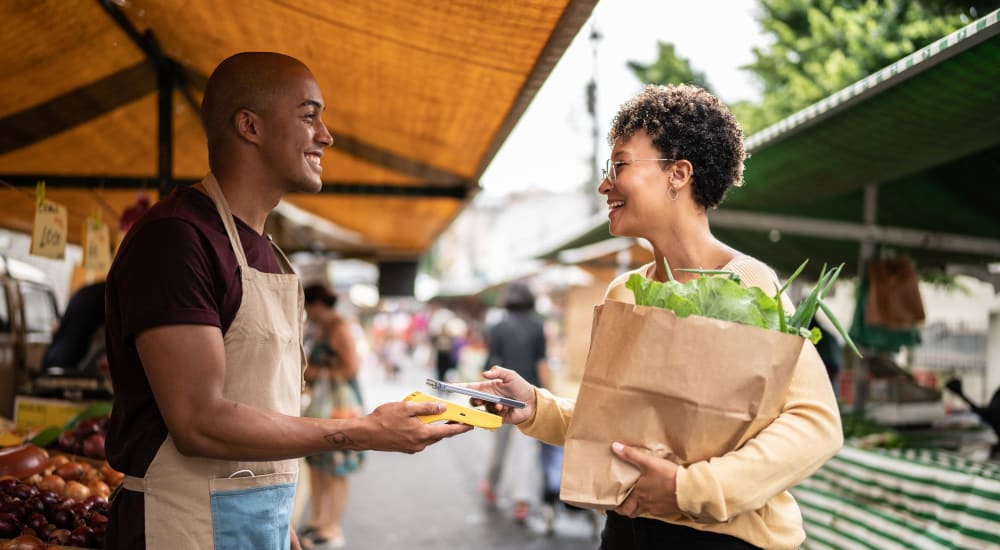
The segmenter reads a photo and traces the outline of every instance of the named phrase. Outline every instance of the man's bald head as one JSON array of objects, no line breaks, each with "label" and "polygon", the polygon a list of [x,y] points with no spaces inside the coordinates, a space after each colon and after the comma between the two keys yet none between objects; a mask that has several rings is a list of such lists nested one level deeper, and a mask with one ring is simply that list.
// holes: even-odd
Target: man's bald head
[{"label": "man's bald head", "polygon": [[301,61],[287,55],[270,52],[244,52],[233,55],[221,62],[208,79],[201,107],[201,117],[208,141],[210,164],[214,153],[229,134],[234,131],[233,118],[237,111],[244,108],[258,112],[265,111],[281,89],[285,78],[291,75],[312,74]]}]

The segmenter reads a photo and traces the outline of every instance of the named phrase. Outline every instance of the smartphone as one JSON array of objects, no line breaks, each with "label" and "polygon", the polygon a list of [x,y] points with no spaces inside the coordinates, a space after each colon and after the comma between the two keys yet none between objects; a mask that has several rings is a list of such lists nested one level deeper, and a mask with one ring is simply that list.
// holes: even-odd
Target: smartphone
[{"label": "smartphone", "polygon": [[462,394],[488,402],[495,403],[514,408],[523,408],[526,406],[525,402],[514,400],[512,399],[478,391],[459,386],[453,385],[429,378],[425,380],[428,385],[438,390]]}]

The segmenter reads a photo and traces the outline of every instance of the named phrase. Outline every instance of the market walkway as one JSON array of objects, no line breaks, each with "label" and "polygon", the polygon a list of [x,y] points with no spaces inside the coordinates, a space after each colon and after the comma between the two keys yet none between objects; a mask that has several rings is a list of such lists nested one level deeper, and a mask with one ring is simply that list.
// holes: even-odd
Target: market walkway
[{"label": "market walkway", "polygon": [[[345,521],[345,532],[349,549],[434,549],[477,550],[500,549],[546,550],[595,549],[598,543],[587,512],[568,513],[563,506],[557,514],[552,535],[545,535],[545,524],[538,509],[534,510],[526,525],[518,525],[511,518],[511,503],[501,499],[496,510],[490,510],[483,505],[476,486],[486,470],[492,446],[492,432],[479,429],[461,436],[443,441],[415,455],[380,453],[367,453],[365,467],[351,479],[351,489]],[[361,379],[367,407],[371,408],[381,403],[400,399],[413,390],[428,391],[424,381],[430,371],[414,366],[404,370],[396,381],[386,382],[379,373],[364,371]]]}]

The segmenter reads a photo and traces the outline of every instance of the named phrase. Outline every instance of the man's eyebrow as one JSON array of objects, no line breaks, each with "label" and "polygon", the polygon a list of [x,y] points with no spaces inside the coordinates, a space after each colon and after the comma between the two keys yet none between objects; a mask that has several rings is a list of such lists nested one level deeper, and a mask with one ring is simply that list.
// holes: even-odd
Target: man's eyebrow
[{"label": "man's eyebrow", "polygon": [[299,107],[315,107],[321,111],[324,109],[322,104],[318,101],[309,99],[310,100],[306,100],[299,105]]}]

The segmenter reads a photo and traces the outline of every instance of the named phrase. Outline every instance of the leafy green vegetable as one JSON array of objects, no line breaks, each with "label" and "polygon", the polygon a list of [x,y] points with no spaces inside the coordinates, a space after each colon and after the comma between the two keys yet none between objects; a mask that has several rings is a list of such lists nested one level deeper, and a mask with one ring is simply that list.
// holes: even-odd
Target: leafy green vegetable
[{"label": "leafy green vegetable", "polygon": [[101,417],[109,415],[111,411],[112,405],[110,402],[100,402],[92,405],[79,413],[66,423],[64,427],[65,430],[70,430],[75,428],[81,421],[94,417]]},{"label": "leafy green vegetable", "polygon": [[[633,272],[625,284],[634,293],[636,305],[658,307],[670,310],[681,318],[696,315],[738,323],[803,336],[815,344],[821,337],[818,328],[808,328],[817,310],[821,308],[831,321],[838,332],[857,355],[861,356],[853,342],[822,299],[839,275],[844,264],[828,271],[824,265],[817,283],[792,314],[787,316],[781,306],[781,296],[788,286],[803,270],[808,260],[801,265],[782,287],[776,289],[775,296],[769,296],[757,287],[744,287],[739,284],[739,277],[734,273],[716,270],[678,270],[697,273],[701,276],[685,283],[676,282],[668,263],[664,260],[668,281],[660,283]],[[725,279],[714,275],[729,275]]]},{"label": "leafy green vegetable", "polygon": [[41,448],[46,448],[58,439],[59,436],[64,432],[60,427],[50,426],[37,433],[30,441],[31,443]]}]

